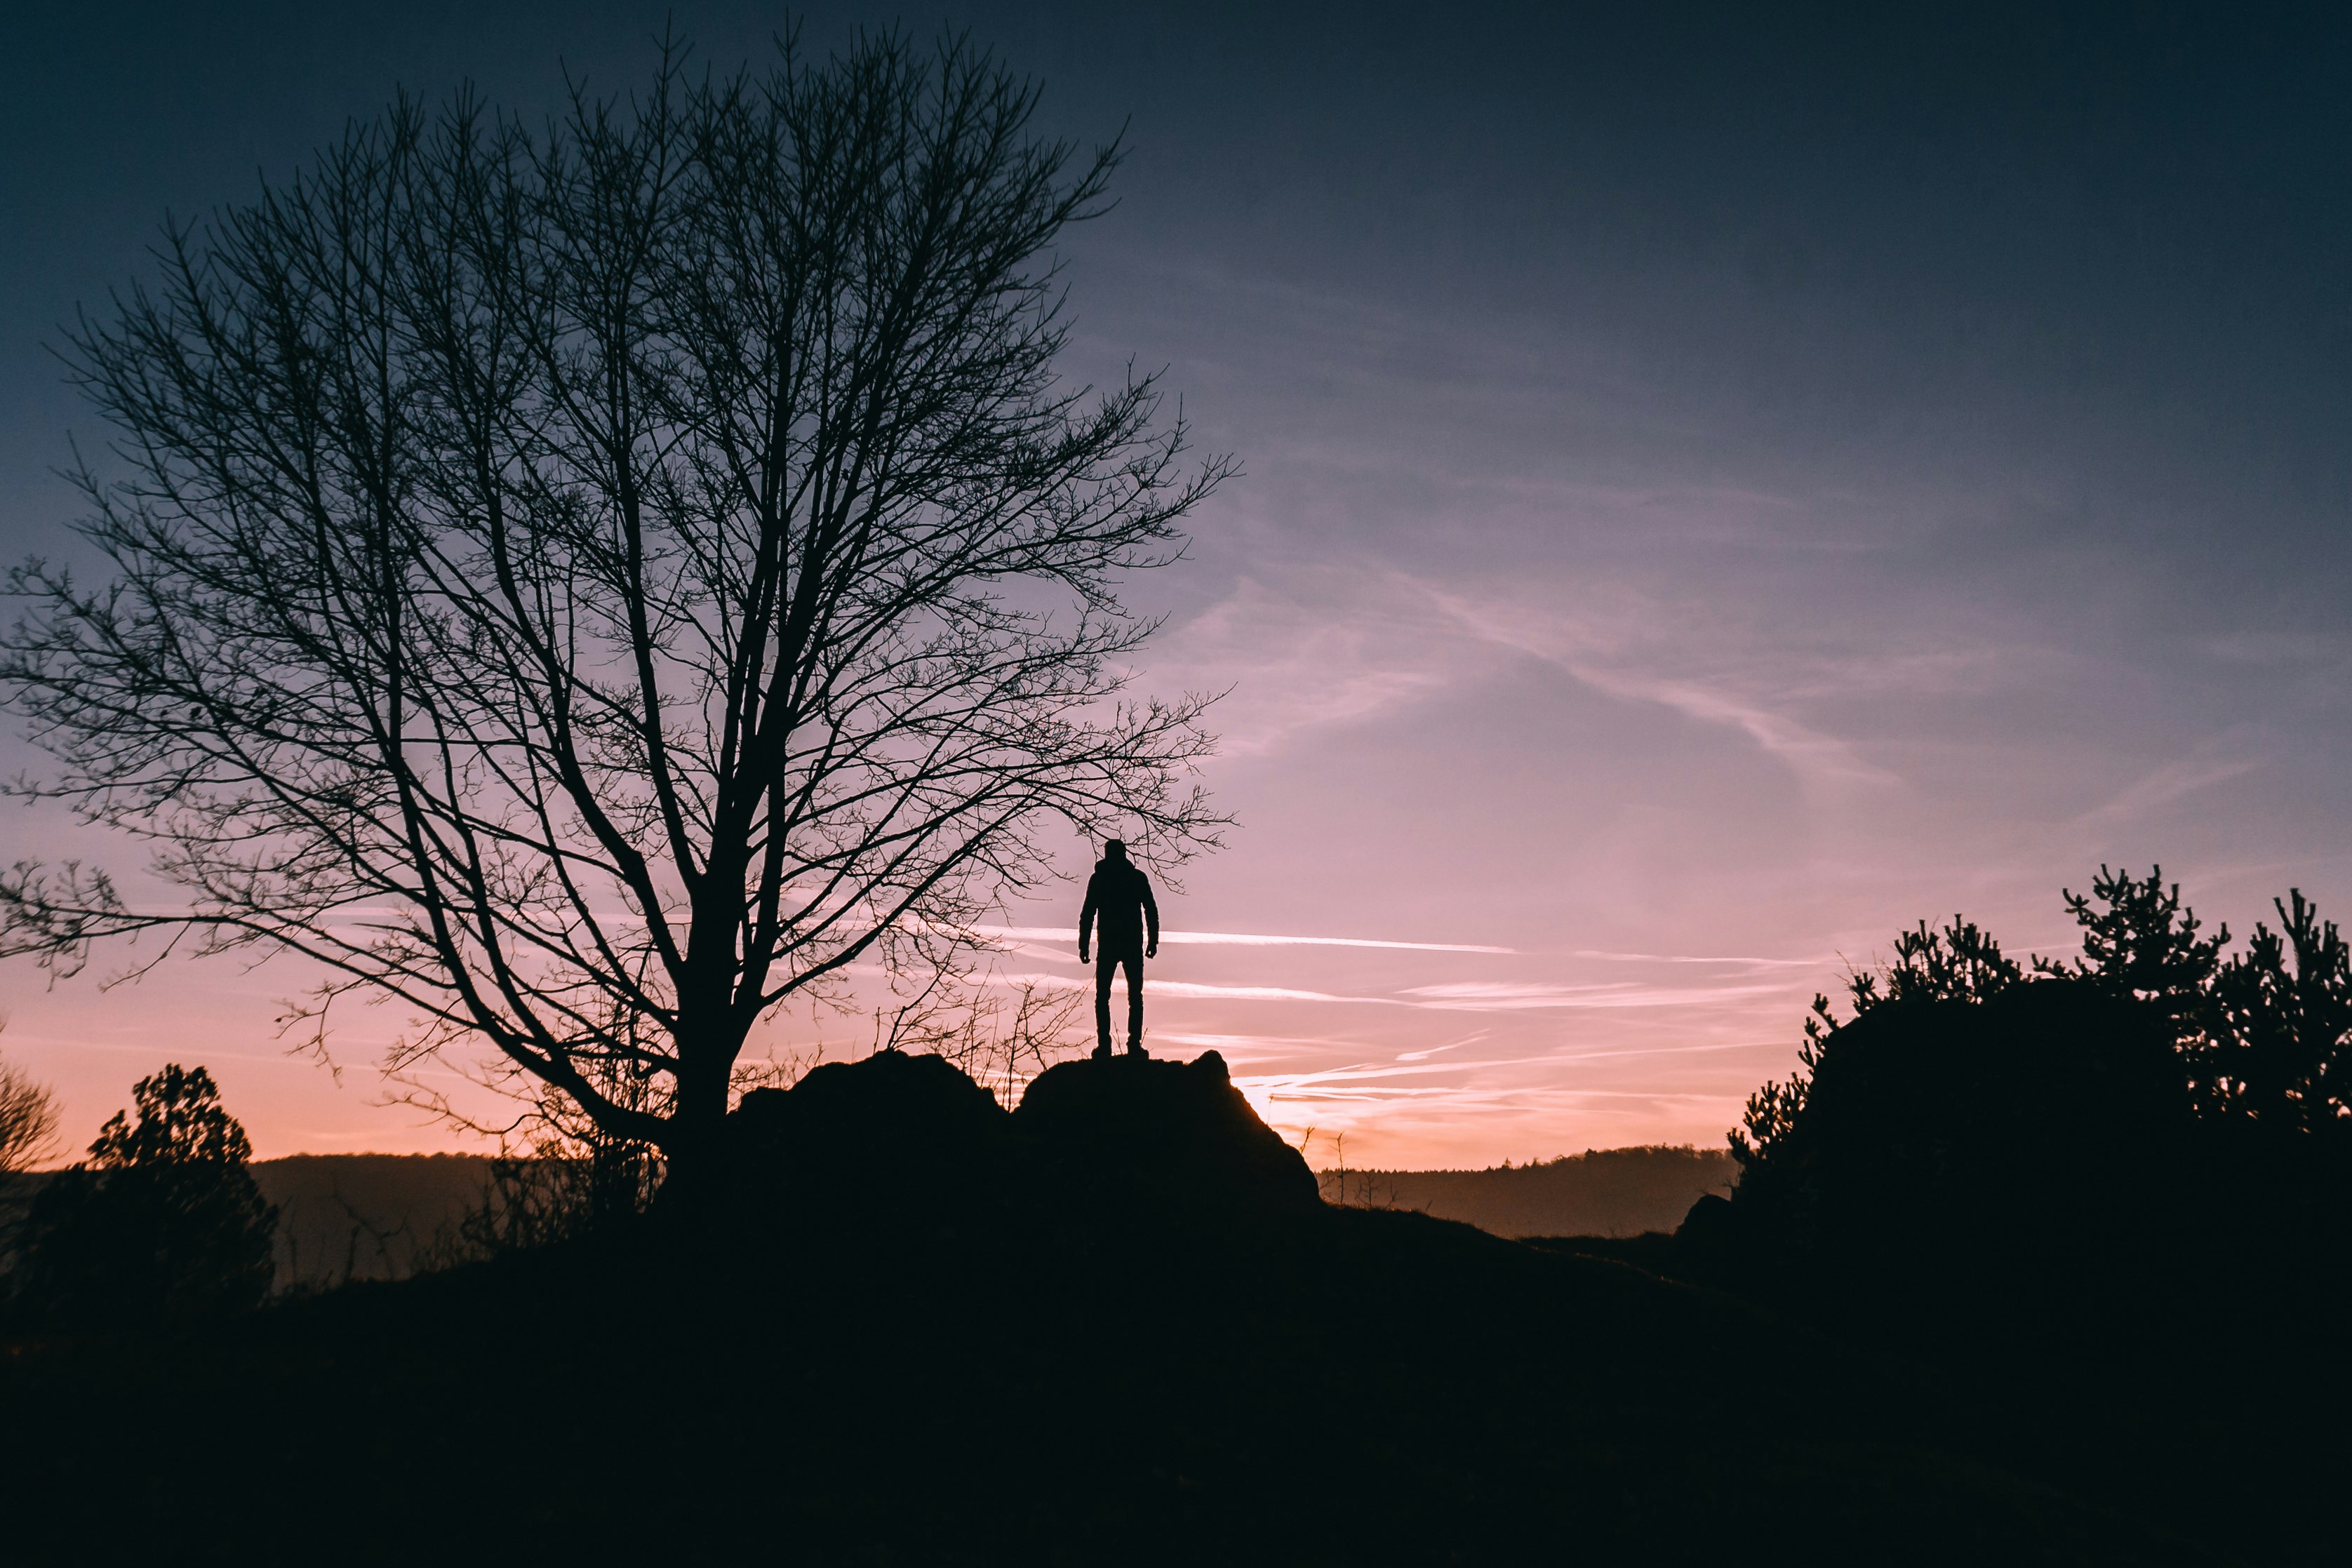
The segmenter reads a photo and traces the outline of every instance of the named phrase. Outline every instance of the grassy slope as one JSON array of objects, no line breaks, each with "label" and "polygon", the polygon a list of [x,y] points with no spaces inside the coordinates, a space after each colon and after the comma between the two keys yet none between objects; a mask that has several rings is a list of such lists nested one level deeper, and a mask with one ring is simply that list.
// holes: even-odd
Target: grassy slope
[{"label": "grassy slope", "polygon": [[1722,1298],[1592,1258],[1534,1249],[1418,1215],[1336,1210],[1290,1222],[1222,1226],[1137,1219],[1109,1228],[1019,1216],[744,1232],[706,1249],[673,1240],[531,1256],[397,1285],[364,1285],[222,1329],[173,1338],[15,1346],[1,1375],[0,1503],[11,1561],[410,1562],[617,1557],[930,1563],[1724,1562],[2128,1563],[2196,1560],[2144,1531],[1943,1451],[1941,1398],[1909,1375],[1833,1350]]}]

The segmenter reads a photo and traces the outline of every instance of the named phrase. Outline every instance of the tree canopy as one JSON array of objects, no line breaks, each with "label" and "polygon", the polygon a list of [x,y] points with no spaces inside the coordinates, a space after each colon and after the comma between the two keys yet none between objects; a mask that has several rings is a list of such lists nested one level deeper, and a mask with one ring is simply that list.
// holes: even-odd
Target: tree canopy
[{"label": "tree canopy", "polygon": [[926,53],[887,33],[819,63],[787,39],[766,71],[689,78],[679,47],[626,99],[576,95],[562,120],[536,131],[464,95],[436,113],[405,98],[250,204],[166,235],[161,280],[81,320],[68,354],[79,385],[117,430],[111,467],[84,466],[85,536],[112,569],[95,587],[39,560],[14,575],[34,608],[0,643],[0,687],[58,765],[25,788],[152,846],[152,870],[184,902],[147,907],[90,866],[21,862],[0,880],[0,949],[72,969],[100,939],[165,928],[210,951],[252,947],[304,954],[329,977],[299,1011],[322,1051],[331,1002],[352,991],[396,999],[418,1019],[387,1065],[404,1075],[456,1041],[488,1041],[496,1076],[551,1085],[612,1134],[657,1145],[676,1167],[712,1147],[750,1030],[786,999],[822,994],[863,956],[899,968],[940,961],[999,897],[1050,873],[1051,828],[1125,836],[1167,862],[1213,842],[1220,820],[1184,775],[1207,748],[1201,698],[1131,700],[1132,656],[1156,623],[1123,605],[1121,582],[1181,554],[1179,523],[1231,467],[1192,462],[1149,374],[1098,391],[1057,374],[1069,331],[1056,236],[1105,209],[1117,146],[1085,153],[1031,130],[1038,89],[955,39]]},{"label": "tree canopy", "polygon": [[21,1265],[12,1278],[16,1303],[36,1317],[86,1325],[246,1308],[259,1302],[271,1286],[276,1210],[264,1200],[248,1168],[252,1149],[243,1127],[221,1104],[217,1087],[205,1068],[169,1064],[134,1086],[132,1108],[111,1116],[89,1146],[89,1159],[50,1177],[36,1196],[25,1226]]}]

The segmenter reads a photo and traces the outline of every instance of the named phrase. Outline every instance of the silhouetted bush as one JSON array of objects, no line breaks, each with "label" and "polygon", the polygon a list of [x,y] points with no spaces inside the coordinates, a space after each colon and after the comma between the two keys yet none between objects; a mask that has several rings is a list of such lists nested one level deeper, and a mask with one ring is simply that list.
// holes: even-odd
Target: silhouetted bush
[{"label": "silhouetted bush", "polygon": [[544,1247],[606,1231],[644,1212],[658,1189],[661,1167],[657,1153],[640,1142],[600,1137],[583,1150],[551,1139],[490,1159],[482,1197],[457,1218],[454,1239],[425,1249],[425,1265],[433,1269]]},{"label": "silhouetted bush", "polygon": [[2244,951],[2223,962],[2229,928],[2201,938],[2198,919],[2155,867],[2145,880],[2103,868],[2088,896],[2066,893],[2066,904],[2084,930],[2084,954],[2064,968],[2044,963],[2044,972],[2069,972],[2158,1008],[2169,1020],[2200,1113],[2210,1120],[2233,1119],[2336,1139],[2352,1131],[2352,958],[2334,923],[2324,921],[2299,888],[2273,902],[2282,929],[2258,922]]},{"label": "silhouetted bush", "polygon": [[[1899,933],[1894,942],[1895,957],[1882,968],[1854,971],[1846,987],[1856,1018],[1886,1002],[1990,999],[2023,979],[2024,969],[2003,954],[1994,938],[1957,915],[1941,930],[1932,930],[1923,919],[1913,930]],[[1806,1110],[1813,1072],[1818,1069],[1830,1035],[1839,1027],[1828,996],[1816,994],[1804,1023],[1800,1070],[1785,1081],[1768,1081],[1747,1101],[1742,1126],[1728,1134],[1733,1154],[1747,1174],[1770,1163]]]},{"label": "silhouetted bush", "polygon": [[[412,1253],[415,1267],[428,1272],[608,1233],[629,1225],[650,1208],[669,1175],[669,1162],[652,1142],[613,1132],[567,1093],[541,1087],[515,1124],[497,1131],[501,1151],[488,1160],[479,1197]],[[672,1092],[656,1075],[625,1060],[600,1059],[581,1064],[582,1083],[602,1103],[632,1115],[666,1115]],[[480,1134],[493,1130],[456,1116],[444,1103],[427,1100],[428,1107]],[[611,1025],[634,1039],[636,1024],[625,1020]]]},{"label": "silhouetted bush", "polygon": [[116,1113],[89,1147],[89,1159],[51,1177],[37,1195],[26,1223],[21,1264],[13,1276],[13,1304],[23,1316],[59,1328],[98,1327],[166,1316],[204,1315],[254,1307],[271,1286],[275,1209],[263,1199],[247,1167],[252,1153],[245,1131],[219,1103],[218,1090],[205,1071],[171,1064],[134,1086],[134,1112]]}]

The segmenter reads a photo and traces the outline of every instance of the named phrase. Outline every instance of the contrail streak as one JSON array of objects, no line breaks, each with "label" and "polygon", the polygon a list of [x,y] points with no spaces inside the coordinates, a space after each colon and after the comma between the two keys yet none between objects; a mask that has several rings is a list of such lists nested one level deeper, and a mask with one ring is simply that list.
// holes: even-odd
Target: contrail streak
[{"label": "contrail streak", "polygon": [[[1505,946],[1333,937],[1202,932],[1163,931],[1160,940],[1166,945],[1307,946],[1507,955],[1515,955],[1518,950]],[[1059,927],[1011,927],[980,926],[972,928],[983,935],[1029,940],[1066,940],[1075,937],[1075,929]]]}]

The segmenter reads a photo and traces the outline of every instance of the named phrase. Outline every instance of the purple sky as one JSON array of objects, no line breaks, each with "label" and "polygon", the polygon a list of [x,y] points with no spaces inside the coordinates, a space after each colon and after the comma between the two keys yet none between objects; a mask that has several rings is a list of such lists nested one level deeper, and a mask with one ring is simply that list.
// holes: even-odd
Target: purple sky
[{"label": "purple sky", "polygon": [[[1478,1165],[1643,1141],[1717,1143],[1750,1087],[1790,1063],[1806,1000],[1914,919],[1966,911],[2018,949],[2072,946],[2058,894],[2106,862],[2166,865],[2201,912],[2242,932],[2291,882],[2336,914],[2352,895],[2347,431],[2352,431],[2352,59],[2344,26],[2220,13],[2157,28],[2126,11],[1765,26],[1739,7],[1653,10],[1604,24],[1543,10],[1365,7],[1019,9],[960,16],[1047,85],[1054,124],[1097,137],[1132,117],[1120,211],[1074,238],[1075,374],[1164,363],[1208,449],[1237,453],[1247,472],[1197,517],[1192,560],[1135,590],[1171,619],[1139,677],[1150,690],[1231,688],[1209,782],[1242,825],[1162,903],[1171,931],[1426,946],[1171,940],[1154,968],[1153,1039],[1181,1055],[1214,1044],[1275,1124],[1365,1166]],[[159,217],[245,197],[404,83],[437,97],[467,74],[510,105],[545,104],[562,59],[600,82],[635,76],[664,7],[142,8],[36,6],[0,145],[0,548],[62,551],[72,502],[47,470],[100,434],[41,353],[58,321],[136,277]],[[112,992],[6,967],[7,1051],[64,1092],[73,1148],[163,1059],[206,1061],[264,1151],[446,1147],[449,1136],[381,1102],[368,1048],[400,1020],[362,1011],[345,1027],[341,1081],[272,1040],[272,998],[300,988],[291,969],[173,967]],[[727,63],[761,47],[765,8],[680,5],[679,24]],[[10,812],[0,855],[54,854],[74,839],[51,820]],[[1019,936],[1008,972],[1076,978],[1070,940]],[[782,1019],[779,1047],[848,1049],[866,1025]],[[1006,914],[1014,928],[1070,926],[1075,891]],[[869,14],[812,8],[814,39]]]}]

